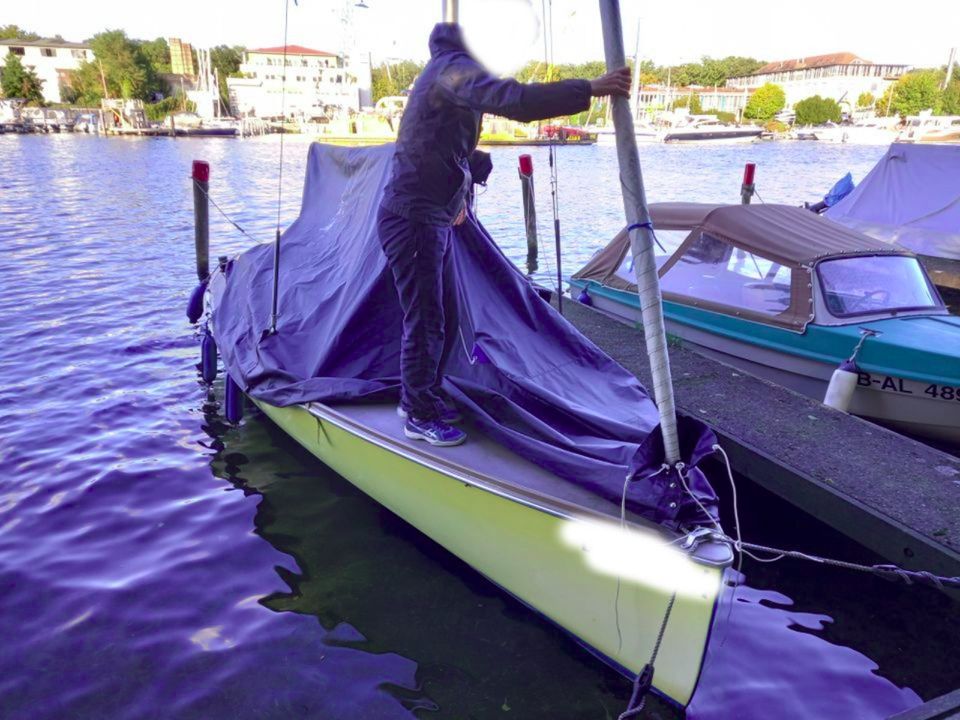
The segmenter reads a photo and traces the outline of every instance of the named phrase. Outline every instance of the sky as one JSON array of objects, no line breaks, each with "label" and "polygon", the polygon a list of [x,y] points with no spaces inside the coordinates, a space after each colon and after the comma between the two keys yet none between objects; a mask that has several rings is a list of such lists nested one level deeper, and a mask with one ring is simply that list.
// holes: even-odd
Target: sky
[{"label": "sky", "polygon": [[[729,0],[621,0],[628,55],[633,54],[639,20],[640,55],[661,64],[695,61],[702,56],[744,55],[766,60],[780,60],[847,50],[874,62],[912,65],[917,67],[945,65],[950,47],[960,46],[960,0],[924,0],[914,12],[904,0],[807,0],[803,2],[733,2]],[[178,37],[198,47],[226,44],[253,48],[282,45],[284,0],[164,0],[145,11],[143,3],[117,0],[38,0],[8,4],[0,13],[0,24],[12,23],[43,35],[62,34],[66,40],[82,40],[106,28],[122,29],[135,38]],[[349,46],[344,27],[352,27],[361,48],[371,52],[375,63],[394,58],[426,59],[426,38],[440,14],[440,0],[363,0],[366,8],[355,7],[357,0],[299,0],[289,6],[289,43],[336,52]],[[552,0],[554,57],[555,62],[579,62],[603,57],[598,3],[593,0]],[[461,0],[464,16],[484,16],[483,5],[507,0]],[[518,5],[515,11],[540,14],[543,0],[508,0]],[[543,59],[542,39],[529,45],[529,59]]]}]

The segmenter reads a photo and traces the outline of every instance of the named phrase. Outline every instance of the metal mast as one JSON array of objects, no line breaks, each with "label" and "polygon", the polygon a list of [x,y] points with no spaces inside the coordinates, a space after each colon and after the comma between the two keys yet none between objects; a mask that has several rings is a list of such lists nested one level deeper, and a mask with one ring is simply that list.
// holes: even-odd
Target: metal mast
[{"label": "metal mast", "polygon": [[[612,100],[612,112],[616,134],[618,160],[623,198],[641,308],[643,329],[652,376],[654,396],[660,412],[660,423],[664,441],[666,462],[673,466],[680,458],[676,414],[658,274],[654,253],[654,235],[646,200],[633,122],[628,98],[615,96]],[[619,0],[600,0],[600,6],[607,71],[613,71],[626,65],[621,16]]]}]

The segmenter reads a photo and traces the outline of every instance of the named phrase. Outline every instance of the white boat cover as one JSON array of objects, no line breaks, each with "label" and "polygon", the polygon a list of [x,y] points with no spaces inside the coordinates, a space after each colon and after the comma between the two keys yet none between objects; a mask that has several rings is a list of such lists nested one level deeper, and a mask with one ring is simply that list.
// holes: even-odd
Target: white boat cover
[{"label": "white boat cover", "polygon": [[897,242],[922,255],[956,260],[960,260],[960,146],[893,143],[884,156],[853,191],[825,213],[829,219],[883,240]]}]

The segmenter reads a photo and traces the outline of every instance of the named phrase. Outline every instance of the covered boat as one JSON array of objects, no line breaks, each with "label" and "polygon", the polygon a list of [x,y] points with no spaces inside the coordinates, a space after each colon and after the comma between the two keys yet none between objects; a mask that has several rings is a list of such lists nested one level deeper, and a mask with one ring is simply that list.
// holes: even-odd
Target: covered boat
[{"label": "covered boat", "polygon": [[682,706],[689,702],[696,686],[725,568],[733,558],[728,544],[717,537],[717,497],[698,465],[716,443],[711,431],[693,419],[680,419],[681,466],[665,466],[656,406],[636,379],[599,350],[542,299],[473,217],[453,231],[452,256],[457,314],[448,337],[445,389],[468,418],[469,439],[462,447],[437,448],[405,438],[397,414],[401,312],[393,282],[377,237],[375,218],[394,147],[348,148],[311,145],[300,216],[283,236],[277,329],[269,333],[274,246],[258,246],[213,270],[206,294],[207,322],[220,349],[229,387],[238,386],[279,426],[338,473],[516,597],[565,629],[593,652],[627,674],[639,673],[656,654],[654,689]]},{"label": "covered boat", "polygon": [[895,143],[849,195],[825,212],[828,219],[882,240],[899,243],[920,255],[936,284],[954,293],[960,293],[960,145],[915,144]]},{"label": "covered boat", "polygon": [[[848,411],[922,436],[960,442],[960,318],[950,315],[916,255],[909,250],[836,224],[804,209],[779,205],[720,205],[685,203],[651,204],[651,218],[664,248],[657,259],[668,330],[710,355],[818,399],[823,399],[835,369],[852,357],[859,373]],[[601,310],[635,323],[640,317],[626,233],[622,232],[571,279],[571,294]]]}]

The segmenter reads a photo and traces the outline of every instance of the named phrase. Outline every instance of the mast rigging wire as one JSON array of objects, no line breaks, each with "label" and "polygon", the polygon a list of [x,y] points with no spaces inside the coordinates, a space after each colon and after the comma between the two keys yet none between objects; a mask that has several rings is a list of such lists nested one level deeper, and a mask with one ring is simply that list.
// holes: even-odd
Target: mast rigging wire
[{"label": "mast rigging wire", "polygon": [[276,334],[278,312],[279,272],[281,235],[280,227],[281,219],[284,143],[285,129],[284,125],[285,115],[285,93],[287,74],[287,52],[288,34],[289,0],[285,0],[284,9],[284,31],[282,60],[283,66],[281,92],[281,103],[280,138],[277,201],[277,216],[274,255],[273,292],[272,301],[271,324],[267,334]]}]

